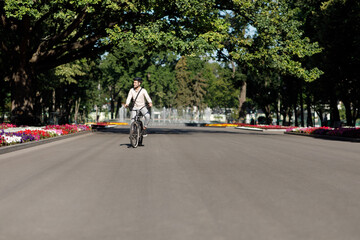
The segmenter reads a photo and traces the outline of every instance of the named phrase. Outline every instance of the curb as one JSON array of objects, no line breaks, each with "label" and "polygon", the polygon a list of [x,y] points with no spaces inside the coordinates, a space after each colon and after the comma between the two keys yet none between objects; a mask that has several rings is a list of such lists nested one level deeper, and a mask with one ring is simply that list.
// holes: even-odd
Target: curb
[{"label": "curb", "polygon": [[249,127],[235,127],[235,129],[249,130],[252,131],[263,131],[263,129],[257,128],[253,127],[255,128]]},{"label": "curb", "polygon": [[235,129],[240,129],[254,131],[270,132],[284,132],[287,130],[285,129],[274,129],[276,128],[272,129],[271,128],[265,129],[260,128],[244,127],[235,127]]},{"label": "curb", "polygon": [[310,137],[323,139],[334,140],[342,141],[353,142],[360,142],[360,138],[352,138],[336,136],[321,135],[315,134],[310,134],[312,135],[299,133],[289,132],[284,132],[284,134],[286,134],[300,136]]},{"label": "curb", "polygon": [[55,137],[44,139],[37,141],[33,141],[24,143],[20,143],[13,145],[8,146],[4,146],[0,147],[0,155],[3,154],[19,150],[37,146],[40,145],[53,142],[56,141],[65,139],[76,136],[83,135],[91,133],[91,131],[81,131],[83,132],[74,133],[62,136]]}]

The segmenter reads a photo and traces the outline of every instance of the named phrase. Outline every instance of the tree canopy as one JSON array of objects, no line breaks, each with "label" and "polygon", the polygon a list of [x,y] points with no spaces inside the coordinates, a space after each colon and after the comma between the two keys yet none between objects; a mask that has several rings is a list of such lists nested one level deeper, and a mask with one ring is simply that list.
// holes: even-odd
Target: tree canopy
[{"label": "tree canopy", "polygon": [[[53,1],[15,0],[0,1],[0,50],[1,86],[0,109],[9,104],[8,97],[10,91],[12,120],[16,124],[34,124],[38,123],[39,113],[35,106],[47,91],[56,91],[56,96],[63,95],[58,86],[74,86],[86,79],[92,87],[101,82],[114,102],[128,90],[127,79],[139,74],[146,78],[145,83],[159,105],[187,104],[214,106],[226,102],[230,105],[234,104],[234,96],[217,91],[231,89],[240,102],[244,101],[246,86],[250,87],[249,92],[261,108],[274,109],[280,98],[274,95],[264,97],[255,90],[282,92],[288,84],[301,89],[288,98],[283,96],[284,101],[302,102],[304,90],[307,95],[307,105],[315,104],[317,98],[331,103],[333,109],[339,99],[350,109],[346,113],[349,123],[359,115],[358,80],[356,71],[358,63],[359,39],[358,31],[359,2],[348,0],[311,1],[307,0],[286,1],[282,0],[264,0],[260,1],[246,0],[176,0],[172,1],[156,0],[138,1],[116,0],[57,0]],[[215,51],[219,64],[211,65],[198,60],[195,56],[213,55]],[[193,99],[181,99],[181,94],[191,90]],[[331,94],[324,91],[327,78],[331,83]],[[102,73],[88,78],[89,70]],[[181,86],[182,80],[188,79],[193,84]],[[101,62],[100,68],[86,67]],[[42,87],[44,82],[48,82],[48,89]],[[310,91],[316,87],[322,91]],[[211,91],[213,98],[208,96]]]},{"label": "tree canopy", "polygon": [[37,76],[41,73],[63,64],[86,57],[97,57],[115,44],[120,45],[128,41],[139,45],[156,48],[167,47],[169,43],[176,49],[183,51],[188,51],[196,47],[208,45],[206,40],[217,34],[219,25],[214,23],[216,16],[214,9],[214,2],[210,0],[202,1],[193,0],[161,1],[116,1],[84,0],[74,1],[70,0],[54,1],[7,0],[0,3],[1,28],[1,53],[7,60],[4,67],[6,80],[11,81],[12,115],[14,123],[35,123],[36,117],[34,112],[35,94],[34,88]]}]

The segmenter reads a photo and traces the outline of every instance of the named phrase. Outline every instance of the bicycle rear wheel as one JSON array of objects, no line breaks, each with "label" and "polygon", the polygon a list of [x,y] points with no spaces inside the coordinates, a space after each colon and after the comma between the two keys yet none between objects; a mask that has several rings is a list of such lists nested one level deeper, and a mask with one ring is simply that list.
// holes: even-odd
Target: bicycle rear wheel
[{"label": "bicycle rear wheel", "polygon": [[134,146],[134,148],[138,147],[140,135],[140,127],[136,122],[132,122],[134,123],[131,123],[130,130],[130,142],[133,148]]}]

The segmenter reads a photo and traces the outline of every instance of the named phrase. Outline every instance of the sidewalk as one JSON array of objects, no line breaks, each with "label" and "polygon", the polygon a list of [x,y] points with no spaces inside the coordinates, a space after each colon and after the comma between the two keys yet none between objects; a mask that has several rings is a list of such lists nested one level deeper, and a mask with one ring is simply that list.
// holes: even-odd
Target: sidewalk
[{"label": "sidewalk", "polygon": [[[48,138],[39,140],[37,141],[32,141],[21,143],[17,143],[12,145],[6,146],[0,146],[0,155],[3,154],[19,150],[44,144],[56,141],[65,139],[71,137],[78,136],[91,133],[91,131],[79,131],[79,132],[62,135]],[[5,132],[3,133],[10,133],[27,130],[38,130],[42,128],[40,127],[15,127],[17,128],[12,128],[2,129],[0,130]]]}]

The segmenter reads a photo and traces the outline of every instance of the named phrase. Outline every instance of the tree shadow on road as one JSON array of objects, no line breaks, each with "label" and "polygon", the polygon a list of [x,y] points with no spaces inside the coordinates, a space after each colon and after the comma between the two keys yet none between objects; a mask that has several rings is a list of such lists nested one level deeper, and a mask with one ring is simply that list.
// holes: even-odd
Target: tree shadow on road
[{"label": "tree shadow on road", "polygon": [[[222,128],[200,127],[173,127],[175,128],[167,127],[149,127],[147,131],[149,135],[169,135],[167,134],[176,135],[181,135],[204,134],[227,134],[250,135],[262,135],[266,136],[273,135],[284,135],[281,133],[257,132],[249,130],[243,130],[232,128]],[[99,129],[94,132],[100,134],[129,134],[129,127],[118,127],[116,128],[109,128]]]}]

